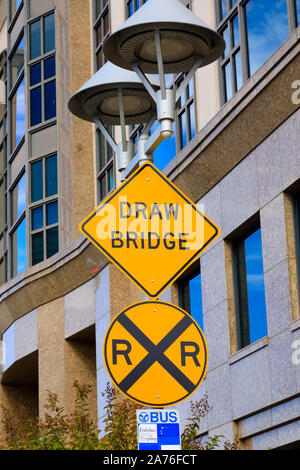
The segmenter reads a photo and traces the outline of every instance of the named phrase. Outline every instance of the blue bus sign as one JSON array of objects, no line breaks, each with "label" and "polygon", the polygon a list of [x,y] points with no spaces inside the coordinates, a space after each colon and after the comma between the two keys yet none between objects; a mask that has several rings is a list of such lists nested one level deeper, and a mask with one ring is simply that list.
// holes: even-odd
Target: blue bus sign
[{"label": "blue bus sign", "polygon": [[138,446],[139,450],[181,450],[180,429],[180,424],[178,411],[173,409],[163,410],[147,409],[149,410],[137,410],[137,417]]}]

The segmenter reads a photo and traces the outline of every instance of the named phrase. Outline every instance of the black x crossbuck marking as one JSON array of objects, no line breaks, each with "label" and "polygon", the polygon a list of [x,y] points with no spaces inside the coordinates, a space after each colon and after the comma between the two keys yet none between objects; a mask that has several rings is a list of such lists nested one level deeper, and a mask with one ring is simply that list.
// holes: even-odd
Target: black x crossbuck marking
[{"label": "black x crossbuck marking", "polygon": [[193,323],[192,319],[186,316],[156,345],[150,340],[123,312],[118,318],[118,322],[148,351],[148,355],[118,384],[121,390],[126,393],[139,379],[156,361],[184,388],[190,395],[196,387],[174,364],[163,354],[187,328]]}]

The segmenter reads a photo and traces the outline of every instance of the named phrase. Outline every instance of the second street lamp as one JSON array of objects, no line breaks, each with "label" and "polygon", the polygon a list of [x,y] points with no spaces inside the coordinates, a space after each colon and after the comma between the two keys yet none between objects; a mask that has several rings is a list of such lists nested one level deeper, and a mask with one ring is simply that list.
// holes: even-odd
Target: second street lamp
[{"label": "second street lamp", "polygon": [[[118,169],[122,173],[130,162],[134,154],[134,143],[130,140],[128,141],[126,135],[126,125],[149,123],[144,132],[146,140],[149,139],[147,133],[153,123],[156,110],[156,106],[155,102],[147,92],[141,81],[135,73],[118,67],[108,62],[72,96],[69,102],[69,108],[72,113],[81,119],[95,123],[103,134],[117,155],[118,163]],[[109,132],[107,128],[108,125],[120,125],[122,133],[122,142],[117,144],[113,137]],[[159,88],[159,83],[156,77],[151,76],[146,78],[154,89]]]}]

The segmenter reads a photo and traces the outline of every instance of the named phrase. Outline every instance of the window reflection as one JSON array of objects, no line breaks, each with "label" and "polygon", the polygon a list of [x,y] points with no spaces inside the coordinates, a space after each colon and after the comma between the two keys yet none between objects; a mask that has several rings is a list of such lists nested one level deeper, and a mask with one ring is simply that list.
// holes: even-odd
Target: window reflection
[{"label": "window reflection", "polygon": [[58,237],[58,227],[57,227],[55,228],[54,228],[47,230],[47,258],[49,258],[51,257],[58,252],[58,246],[59,242]]},{"label": "window reflection", "polygon": [[26,218],[24,218],[12,235],[12,276],[16,276],[26,269],[27,265],[26,244]]},{"label": "window reflection", "polygon": [[231,65],[230,61],[224,66],[223,71],[224,69],[224,77],[225,83],[226,101],[230,100],[232,96],[232,88],[231,69]]},{"label": "window reflection", "polygon": [[289,29],[287,7],[286,0],[278,0],[275,2],[267,2],[264,0],[250,0],[246,6],[246,11],[248,39],[250,70],[251,75],[266,61],[289,35]]},{"label": "window reflection", "polygon": [[37,20],[30,25],[30,59],[33,59],[40,56],[41,54],[41,25],[40,20]]},{"label": "window reflection", "polygon": [[236,82],[236,87],[238,91],[242,86],[243,84],[242,65],[241,56],[241,52],[239,51],[235,54],[234,58],[235,64]]},{"label": "window reflection", "polygon": [[55,49],[55,18],[54,13],[44,17],[44,53],[47,53]]},{"label": "window reflection", "polygon": [[31,165],[31,202],[35,202],[38,201],[43,198],[43,160],[39,160]]},{"label": "window reflection", "polygon": [[11,113],[12,118],[11,127],[12,125],[11,132],[11,140],[12,138],[11,145],[13,150],[16,147],[22,138],[25,132],[25,93],[24,78],[19,85],[11,101],[11,108],[12,106]]},{"label": "window reflection", "polygon": [[19,7],[22,2],[22,0],[10,0],[10,15],[11,19],[12,19]]},{"label": "window reflection", "polygon": [[46,197],[49,197],[53,195],[57,194],[58,189],[57,184],[57,157],[58,156],[54,155],[53,156],[46,158]]},{"label": "window reflection", "polygon": [[24,173],[21,178],[15,186],[11,193],[11,204],[12,222],[12,226],[22,214],[26,207],[26,178]]},{"label": "window reflection", "polygon": [[190,313],[199,326],[203,331],[203,315],[202,292],[202,283],[200,269],[196,268],[189,274],[180,280],[179,281],[179,303],[181,308]]},{"label": "window reflection", "polygon": [[[153,156],[154,160],[154,163],[158,169],[163,170],[171,160],[175,157],[176,153],[176,145],[175,130],[175,126],[173,123],[173,135],[168,139],[164,139],[159,146],[154,152]],[[157,121],[152,128],[150,133],[153,133],[158,126]]]},{"label": "window reflection", "polygon": [[22,36],[16,47],[15,51],[11,59],[11,87],[14,87],[13,86],[20,74],[23,68],[24,64],[24,36]]},{"label": "window reflection", "polygon": [[34,234],[32,237],[32,264],[33,266],[43,261],[44,259],[44,236],[43,232],[39,232],[41,233]]},{"label": "window reflection", "polygon": [[239,346],[241,348],[267,335],[266,309],[262,252],[261,229],[258,229],[249,235],[236,242],[234,249],[236,265],[237,311],[238,318]]}]

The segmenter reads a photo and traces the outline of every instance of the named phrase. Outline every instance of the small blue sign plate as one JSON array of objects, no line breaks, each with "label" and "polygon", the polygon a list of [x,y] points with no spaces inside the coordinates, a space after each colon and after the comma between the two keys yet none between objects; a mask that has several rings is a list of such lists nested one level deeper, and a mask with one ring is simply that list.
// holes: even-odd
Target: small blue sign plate
[{"label": "small blue sign plate", "polygon": [[181,450],[180,429],[180,424],[178,411],[173,409],[160,410],[154,409],[150,409],[146,410],[137,410],[137,420],[138,442],[139,450]]}]

